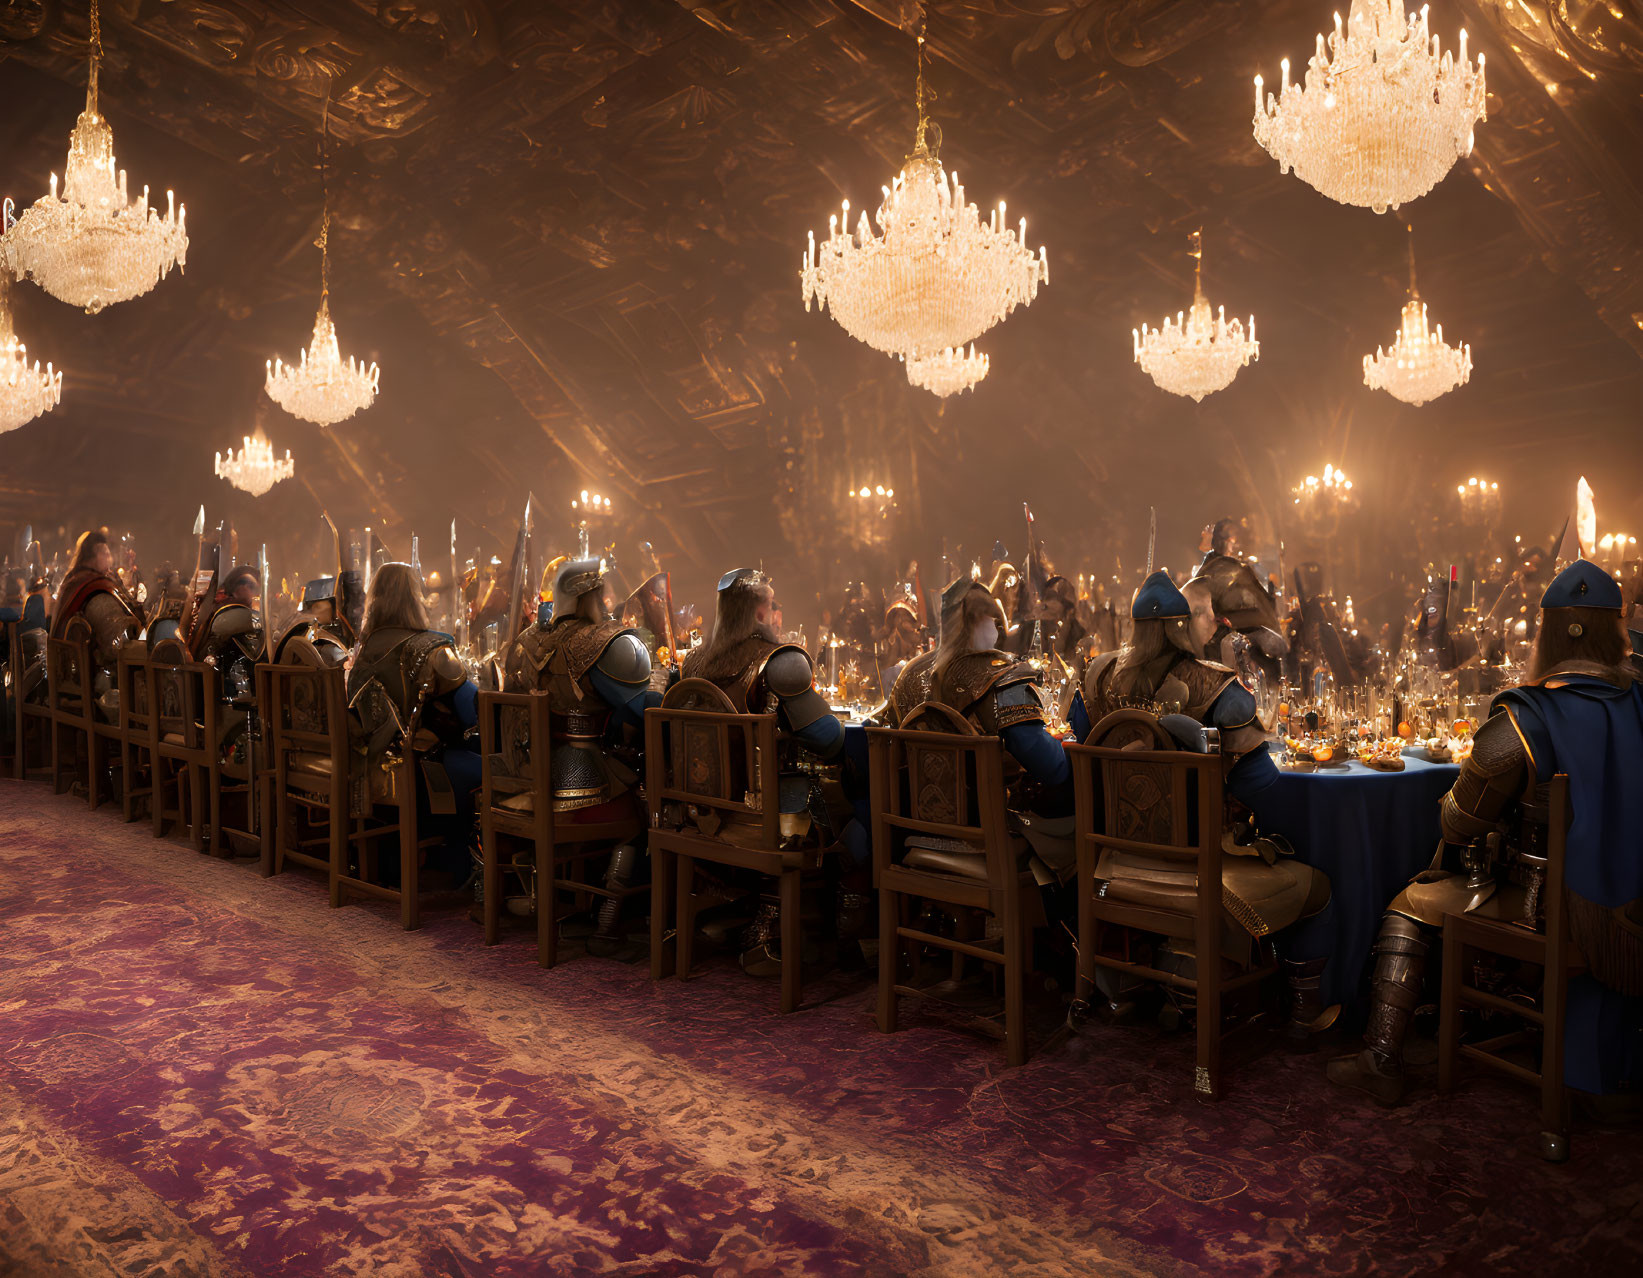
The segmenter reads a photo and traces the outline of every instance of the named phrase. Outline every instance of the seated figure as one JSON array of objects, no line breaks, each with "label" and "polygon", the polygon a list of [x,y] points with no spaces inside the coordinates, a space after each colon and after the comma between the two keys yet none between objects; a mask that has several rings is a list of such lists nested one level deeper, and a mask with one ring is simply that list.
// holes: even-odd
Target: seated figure
[{"label": "seated figure", "polygon": [[[553,616],[529,626],[507,654],[503,689],[511,693],[541,690],[548,694],[555,730],[550,753],[554,809],[568,821],[608,822],[635,810],[636,784],[641,773],[643,712],[662,700],[651,688],[651,659],[637,631],[608,614],[602,560],[592,558],[569,560],[560,565],[552,582]],[[602,899],[594,932],[587,945],[592,954],[615,954],[622,944],[619,898]],[[630,841],[613,849],[603,885],[613,890],[627,888],[639,870],[642,844]]]},{"label": "seated figure", "polygon": [[[1542,596],[1527,684],[1497,694],[1441,810],[1442,842],[1435,860],[1388,907],[1375,948],[1371,1012],[1361,1053],[1329,1063],[1331,1081],[1367,1092],[1383,1104],[1396,1104],[1404,1094],[1402,1047],[1420,992],[1432,934],[1452,912],[1528,922],[1527,878],[1517,857],[1522,831],[1515,809],[1558,773],[1567,774],[1573,818],[1566,844],[1565,884],[1571,938],[1590,963],[1590,972],[1570,981],[1565,1029],[1565,1081],[1586,1093],[1611,1093],[1643,1076],[1643,788],[1643,691],[1628,668],[1622,592],[1608,572],[1582,559],[1559,574]],[[1490,852],[1491,837],[1504,834],[1505,856],[1497,863]]]},{"label": "seated figure", "polygon": [[[683,657],[681,679],[703,679],[721,689],[737,713],[777,713],[784,752],[794,750],[826,763],[843,763],[845,728],[815,687],[812,659],[801,645],[781,641],[779,627],[780,608],[769,578],[759,570],[745,568],[728,571],[718,582],[715,623],[709,640]],[[858,815],[866,782],[847,766],[839,786],[824,786],[800,774],[796,758],[785,752],[781,801],[783,813],[813,812],[824,805],[848,864],[839,906],[841,935],[858,932],[866,926],[866,881],[872,860],[865,825]],[[743,941],[742,964],[749,972],[772,975],[779,972],[777,933],[779,910],[775,899],[764,899]]]},{"label": "seated figure", "polygon": [[410,729],[420,706],[422,713],[412,742],[424,782],[418,788],[445,832],[445,845],[436,865],[458,883],[467,875],[474,814],[473,792],[481,782],[480,756],[469,737],[477,725],[477,690],[459,662],[451,636],[429,629],[419,574],[407,563],[386,563],[375,572],[368,591],[360,644],[347,677],[347,697],[367,760],[366,776],[374,775],[384,750]]},{"label": "seated figure", "polygon": [[998,649],[1005,615],[989,585],[967,576],[950,583],[941,595],[941,630],[938,648],[909,662],[893,686],[885,716],[892,725],[902,725],[922,702],[937,701],[963,716],[979,733],[998,736],[1017,768],[1014,802],[1021,830],[1033,848],[1032,868],[1041,888],[1064,883],[1076,872],[1076,855],[1072,841],[1070,766],[1061,742],[1049,732],[1040,671],[1028,661]]},{"label": "seated figure", "polygon": [[78,538],[72,567],[65,577],[52,610],[50,634],[52,638],[64,638],[70,620],[83,615],[91,627],[92,698],[96,715],[111,723],[118,718],[118,691],[115,678],[115,666],[120,648],[139,633],[142,623],[114,571],[114,558],[105,533],[90,530]]},{"label": "seated figure", "polygon": [[780,610],[770,580],[759,570],[744,568],[726,573],[718,583],[716,617],[711,639],[685,656],[680,676],[707,680],[721,689],[739,713],[778,713],[783,730],[807,752],[824,759],[834,759],[843,748],[843,727],[815,687],[812,659],[802,646],[782,642],[775,622]]},{"label": "seated figure", "polygon": [[[1278,778],[1252,694],[1231,669],[1199,656],[1218,625],[1206,592],[1197,611],[1162,569],[1148,577],[1132,601],[1133,633],[1128,646],[1091,663],[1083,696],[1091,726],[1116,709],[1146,708],[1168,720],[1175,714],[1217,731],[1226,795],[1252,812],[1258,825],[1264,794]],[[1246,837],[1224,843],[1223,878],[1228,916],[1250,940],[1271,936],[1325,908],[1331,894],[1328,877],[1295,859],[1278,840]],[[1299,1039],[1331,1024],[1339,1009],[1323,1009],[1320,994],[1325,956],[1282,953],[1291,993],[1290,1034]],[[1144,893],[1148,882],[1159,880],[1159,866],[1106,849],[1095,873],[1115,898],[1123,899],[1127,891]],[[1229,932],[1227,950],[1247,962],[1251,947]]]}]

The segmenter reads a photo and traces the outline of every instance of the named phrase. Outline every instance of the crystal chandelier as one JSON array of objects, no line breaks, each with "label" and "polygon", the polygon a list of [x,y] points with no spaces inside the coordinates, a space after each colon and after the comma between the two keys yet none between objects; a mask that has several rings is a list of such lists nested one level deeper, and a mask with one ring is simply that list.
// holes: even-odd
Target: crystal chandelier
[{"label": "crystal chandelier", "polygon": [[[370,406],[378,391],[380,370],[374,361],[369,366],[351,356],[343,361],[329,310],[328,230],[329,218],[328,181],[324,189],[321,232],[317,244],[321,251],[322,281],[321,299],[309,348],[301,353],[298,365],[287,365],[278,356],[267,361],[266,394],[293,416],[325,426],[333,425]],[[328,90],[322,110],[322,182],[325,182],[329,95]]]},{"label": "crystal chandelier", "polygon": [[277,483],[294,476],[294,462],[288,449],[283,459],[276,459],[272,445],[259,429],[253,436],[243,437],[243,446],[237,453],[231,448],[226,455],[220,452],[215,455],[214,474],[254,497],[263,496]]},{"label": "crystal chandelier", "polygon": [[1352,0],[1344,30],[1338,12],[1332,36],[1319,35],[1303,86],[1289,81],[1289,59],[1283,59],[1281,93],[1263,97],[1263,77],[1255,76],[1254,139],[1278,161],[1282,172],[1291,171],[1330,199],[1383,212],[1428,193],[1473,146],[1473,125],[1487,117],[1483,54],[1479,54],[1475,69],[1467,60],[1467,32],[1460,30],[1459,56],[1440,54],[1438,37],[1429,35],[1426,6],[1407,14],[1402,0]]},{"label": "crystal chandelier", "polygon": [[1472,363],[1469,344],[1451,347],[1444,343],[1442,325],[1429,329],[1426,304],[1420,300],[1416,282],[1411,230],[1409,257],[1410,277],[1409,298],[1403,308],[1400,330],[1390,348],[1378,347],[1375,355],[1363,357],[1365,385],[1384,390],[1403,402],[1419,406],[1469,381]]},{"label": "crystal chandelier", "polygon": [[1259,343],[1255,337],[1254,317],[1250,317],[1247,338],[1241,321],[1226,321],[1224,306],[1213,312],[1201,288],[1202,245],[1200,232],[1193,233],[1190,252],[1195,259],[1195,295],[1190,312],[1179,312],[1173,321],[1166,316],[1160,329],[1150,329],[1144,324],[1133,332],[1135,362],[1165,391],[1190,397],[1196,402],[1230,384],[1242,367],[1259,357]]},{"label": "crystal chandelier", "polygon": [[990,365],[989,356],[976,352],[973,342],[967,351],[958,347],[946,349],[927,356],[911,354],[905,357],[906,370],[909,383],[945,398],[971,389],[986,376]]},{"label": "crystal chandelier", "polygon": [[[27,360],[25,347],[16,337],[9,305],[10,273],[0,265],[0,433],[15,429],[57,406],[60,402],[63,373],[54,371],[48,362],[43,372],[37,359],[31,367]],[[9,214],[10,200],[5,205]]]},{"label": "crystal chandelier", "polygon": [[188,245],[184,211],[168,190],[164,215],[150,205],[147,186],[136,200],[129,199],[125,170],[117,170],[110,126],[98,111],[98,72],[102,54],[98,8],[94,0],[91,9],[91,56],[86,106],[72,131],[60,196],[57,175],[52,175],[50,193],[29,207],[4,239],[12,270],[35,281],[50,295],[95,314],[106,306],[146,294],[175,266],[184,267]]},{"label": "crystal chandelier", "polygon": [[927,119],[924,80],[924,38],[918,37],[917,125],[914,148],[884,194],[874,226],[864,210],[852,232],[848,199],[841,214],[831,216],[828,238],[818,246],[813,231],[801,266],[801,289],[807,312],[813,299],[853,337],[887,354],[911,356],[960,348],[1004,319],[1016,306],[1029,304],[1048,280],[1046,249],[1041,247],[1036,257],[1026,245],[1024,217],[1016,230],[1006,224],[1004,202],[984,221],[977,206],[968,203],[956,173],[949,178],[939,159],[940,129]]}]

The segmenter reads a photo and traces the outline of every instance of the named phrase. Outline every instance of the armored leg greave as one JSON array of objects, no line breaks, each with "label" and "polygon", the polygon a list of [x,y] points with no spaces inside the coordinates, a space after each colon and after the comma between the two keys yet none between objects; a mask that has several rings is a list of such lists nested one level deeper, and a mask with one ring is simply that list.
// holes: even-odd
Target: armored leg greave
[{"label": "armored leg greave", "polygon": [[1289,1038],[1301,1042],[1308,1040],[1313,1033],[1327,1028],[1339,1013],[1339,1006],[1326,1009],[1322,1001],[1321,987],[1322,975],[1328,963],[1327,957],[1305,960],[1282,960],[1289,990],[1290,1012],[1286,1033]]},{"label": "armored leg greave", "polygon": [[1401,1073],[1401,1053],[1410,1018],[1418,1002],[1429,947],[1418,924],[1400,914],[1388,913],[1384,917],[1375,948],[1376,962],[1371,984],[1373,1000],[1365,1033],[1365,1041],[1380,1071],[1389,1074]]},{"label": "armored leg greave", "polygon": [[[589,941],[589,952],[609,952],[623,940],[620,925],[623,901],[619,898],[609,897],[600,899],[595,930]],[[638,847],[630,843],[624,843],[613,850],[606,872],[603,885],[607,890],[620,891],[631,884],[640,854]]]}]

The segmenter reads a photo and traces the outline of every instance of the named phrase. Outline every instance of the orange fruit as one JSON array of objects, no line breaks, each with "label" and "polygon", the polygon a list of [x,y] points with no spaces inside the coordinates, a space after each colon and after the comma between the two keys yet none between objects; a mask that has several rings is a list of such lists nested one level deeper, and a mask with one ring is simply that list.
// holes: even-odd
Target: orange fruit
[{"label": "orange fruit", "polygon": [[1312,752],[1314,761],[1320,763],[1329,761],[1333,756],[1333,748],[1329,746],[1316,746]]},{"label": "orange fruit", "polygon": [[1398,728],[1398,732],[1399,736],[1406,739],[1412,737],[1414,733],[1412,725],[1407,721],[1400,721]]}]

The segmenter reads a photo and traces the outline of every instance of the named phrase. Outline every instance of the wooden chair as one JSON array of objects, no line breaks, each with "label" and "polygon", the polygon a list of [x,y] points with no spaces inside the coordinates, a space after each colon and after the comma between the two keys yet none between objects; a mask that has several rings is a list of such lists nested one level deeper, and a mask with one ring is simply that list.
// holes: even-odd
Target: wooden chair
[{"label": "wooden chair", "polygon": [[[369,815],[352,814],[351,792],[357,784],[373,795],[367,762],[353,751],[346,697],[346,674],[342,669],[284,662],[260,667],[269,694],[269,751],[273,761],[275,822],[274,871],[279,872],[287,859],[326,872],[332,908],[340,908],[351,896],[383,900],[398,907],[404,930],[420,928],[418,815],[417,810],[417,762],[409,744],[420,709],[402,740],[392,743],[379,768],[382,778],[377,784],[392,797],[368,800]],[[389,838],[397,842],[401,878],[397,889],[377,882],[378,845]],[[324,823],[325,835],[303,838],[292,816],[293,803],[316,824]],[[385,809],[394,815],[384,822],[377,814]],[[313,850],[321,845],[327,850],[323,858]]]},{"label": "wooden chair", "polygon": [[[146,669],[150,751],[153,773],[151,804],[154,837],[163,837],[166,819],[173,817],[186,826],[191,846],[197,851],[204,850],[208,744],[215,731],[215,710],[210,687],[211,668],[192,660],[179,638],[157,640],[149,649]],[[168,795],[176,794],[176,808],[169,806]]]},{"label": "wooden chair", "polygon": [[[1569,1102],[1564,1081],[1564,1035],[1568,979],[1586,970],[1586,959],[1570,940],[1564,888],[1566,842],[1569,814],[1568,777],[1559,773],[1550,781],[1545,806],[1525,809],[1526,823],[1543,828],[1542,856],[1524,856],[1544,876],[1539,896],[1543,930],[1534,930],[1522,920],[1501,920],[1469,914],[1448,914],[1443,923],[1443,964],[1439,1033],[1439,1088],[1446,1092],[1453,1088],[1462,1057],[1535,1087],[1540,1093],[1539,1151],[1548,1161],[1563,1162],[1569,1157]],[[1538,1006],[1529,1006],[1482,989],[1467,980],[1470,956],[1478,952],[1540,967],[1543,975]],[[1523,1028],[1474,1043],[1460,1041],[1460,1018],[1463,1005],[1501,1013],[1526,1022]],[[1505,1057],[1504,1050],[1530,1042],[1539,1038],[1541,1066],[1536,1071]]]},{"label": "wooden chair", "polygon": [[[1042,916],[1042,905],[1024,858],[1025,845],[1009,831],[1002,740],[977,734],[967,721],[944,705],[928,703],[913,710],[900,729],[868,729],[875,880],[879,893],[879,972],[877,1018],[881,1032],[895,1032],[901,996],[928,996],[926,988],[898,982],[898,967],[907,966],[916,980],[918,947],[930,946],[1001,967],[1004,987],[1004,1040],[1007,1066],[1019,1066],[1027,1060],[1026,989],[1032,927]],[[1003,926],[1000,947],[938,935],[911,925],[910,902],[916,898],[989,914]]]},{"label": "wooden chair", "polygon": [[[139,799],[147,797],[151,807],[158,802],[155,787],[156,772],[148,672],[149,664],[146,644],[133,640],[119,652],[116,673],[120,712],[120,754],[122,778],[122,815],[127,824],[136,820]],[[139,784],[139,778],[146,778],[146,784]]]},{"label": "wooden chair", "polygon": [[[686,980],[692,968],[698,902],[694,886],[697,861],[756,872],[778,880],[781,957],[780,1011],[785,1014],[799,1008],[802,992],[801,917],[803,874],[819,869],[826,848],[813,840],[784,848],[779,799],[780,784],[777,716],[662,706],[646,711],[646,793],[651,815],[650,849],[652,876],[651,925],[652,977],[667,976],[668,896],[676,881],[673,971]],[[668,694],[670,702],[685,685],[703,681],[683,681]]]},{"label": "wooden chair", "polygon": [[[222,671],[214,667],[211,683],[220,735],[226,737],[232,712],[240,711],[246,713],[243,758],[224,750],[222,741],[213,741],[208,763],[208,834],[206,850],[223,859],[235,856],[235,838],[257,845],[262,858],[262,826],[266,821],[265,794],[268,772],[261,726],[267,705],[261,698],[265,681],[254,676],[250,699],[233,704],[224,700]],[[232,825],[224,816],[225,808],[238,807],[244,818],[243,825]]]},{"label": "wooden chair", "polygon": [[560,890],[574,891],[579,899],[595,898],[623,900],[649,890],[642,885],[613,890],[589,878],[584,865],[624,842],[640,839],[645,829],[637,806],[626,820],[577,823],[553,811],[551,736],[553,721],[546,692],[515,694],[486,691],[477,696],[483,773],[480,806],[483,858],[485,944],[497,944],[502,906],[502,868],[499,851],[499,837],[508,836],[528,841],[533,848],[539,964],[551,968],[557,961],[557,900]]},{"label": "wooden chair", "polygon": [[92,684],[93,674],[89,656],[90,626],[82,617],[71,618],[62,637],[47,638],[47,700],[51,721],[51,769],[54,795],[69,790],[76,776],[86,784],[91,807],[97,806],[93,778]]},{"label": "wooden chair", "polygon": [[[1222,1004],[1224,996],[1276,973],[1276,960],[1255,963],[1233,977],[1222,974],[1224,912],[1222,883],[1223,761],[1219,753],[1203,754],[1181,751],[1153,716],[1142,710],[1120,710],[1104,718],[1091,732],[1086,744],[1068,747],[1074,783],[1079,905],[1079,1000],[1090,1000],[1097,965],[1191,993],[1196,1007],[1195,1092],[1207,1099],[1219,1099],[1221,1089]],[[1095,874],[1103,848],[1181,866],[1195,875],[1196,894],[1186,909],[1115,900]],[[1137,934],[1155,934],[1192,943],[1196,961],[1192,978],[1135,959]],[[1118,952],[1109,951],[1104,933],[1110,926],[1125,930]],[[1105,802],[1096,803],[1097,785]]]},{"label": "wooden chair", "polygon": [[[349,740],[344,670],[294,662],[258,666],[258,675],[266,690],[270,712],[266,725],[268,751],[274,774],[272,793],[273,857],[268,873],[281,873],[289,861],[326,873],[332,908],[340,907],[343,898],[337,878],[346,858],[349,815]],[[311,824],[323,826],[324,835],[304,837],[296,812],[302,813]]]},{"label": "wooden chair", "polygon": [[92,631],[84,617],[74,617],[68,621],[62,638],[47,638],[48,696],[52,726],[52,766],[54,793],[64,791],[64,746],[70,756],[67,768],[71,778],[76,773],[86,786],[88,803],[93,810],[100,805],[106,792],[105,778],[114,764],[124,761],[123,734],[119,720],[107,721],[99,717],[95,699],[95,671],[90,658]]},{"label": "wooden chair", "polygon": [[0,754],[0,773],[7,775],[14,773],[17,761],[17,739],[15,734],[18,718],[15,703],[21,695],[21,664],[17,654],[18,622],[6,621],[4,626],[6,661],[0,669],[0,708],[4,713],[4,730],[5,748]]},{"label": "wooden chair", "polygon": [[[44,629],[23,630],[20,622],[9,622],[8,628],[12,681],[12,712],[14,716],[15,748],[13,775],[16,780],[26,780],[30,772],[50,771],[52,714],[49,703],[49,681],[47,698],[36,701],[25,700],[23,693],[25,677],[31,662],[44,657],[47,633]],[[36,746],[34,757],[42,761],[30,766],[30,738]]]}]

